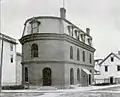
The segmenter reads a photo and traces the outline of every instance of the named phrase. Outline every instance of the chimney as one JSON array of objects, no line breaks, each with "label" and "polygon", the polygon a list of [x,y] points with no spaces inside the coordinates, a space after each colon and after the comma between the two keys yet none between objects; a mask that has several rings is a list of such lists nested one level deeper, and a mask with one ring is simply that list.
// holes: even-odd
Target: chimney
[{"label": "chimney", "polygon": [[120,55],[120,51],[118,51],[118,55]]},{"label": "chimney", "polygon": [[90,34],[90,29],[88,28],[86,28],[86,32],[89,36]]},{"label": "chimney", "polygon": [[60,17],[63,19],[67,18],[66,17],[66,9],[64,8],[60,8]]}]

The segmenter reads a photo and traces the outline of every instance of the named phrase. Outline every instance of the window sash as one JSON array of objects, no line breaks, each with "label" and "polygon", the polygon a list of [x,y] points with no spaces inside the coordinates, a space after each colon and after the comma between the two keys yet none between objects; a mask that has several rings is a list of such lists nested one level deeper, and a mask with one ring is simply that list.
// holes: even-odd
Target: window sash
[{"label": "window sash", "polygon": [[14,44],[10,43],[10,50],[13,51],[13,45]]},{"label": "window sash", "polygon": [[13,55],[11,55],[10,62],[13,63]]},{"label": "window sash", "polygon": [[83,62],[85,62],[85,51],[83,51]]},{"label": "window sash", "polygon": [[120,65],[117,66],[117,71],[120,71]]},{"label": "window sash", "polygon": [[108,66],[105,66],[105,72],[108,72]]},{"label": "window sash", "polygon": [[78,48],[77,51],[77,60],[80,60],[80,52]]},{"label": "window sash", "polygon": [[36,33],[39,32],[39,25],[36,21],[35,23],[32,23],[31,26],[32,33]]}]

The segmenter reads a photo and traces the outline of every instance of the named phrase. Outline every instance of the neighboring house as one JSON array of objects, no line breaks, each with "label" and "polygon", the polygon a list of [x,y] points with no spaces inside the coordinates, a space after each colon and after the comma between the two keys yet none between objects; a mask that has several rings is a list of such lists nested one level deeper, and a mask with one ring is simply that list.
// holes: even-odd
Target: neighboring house
[{"label": "neighboring house", "polygon": [[103,59],[97,59],[95,60],[94,61],[94,65],[95,63],[94,70],[94,75],[95,83],[101,83],[101,80],[103,79],[99,79],[100,73],[100,67],[99,62],[100,64]]},{"label": "neighboring house", "polygon": [[22,83],[22,67],[21,63],[22,59],[22,54],[21,54],[17,52],[16,57],[16,77],[17,85],[23,84]]},{"label": "neighboring house", "polygon": [[98,71],[94,73],[95,75],[94,79],[95,77],[95,82],[98,83],[110,83],[111,84],[116,83],[120,83],[120,51],[118,51],[118,54],[112,53],[111,53],[104,59],[99,63],[96,65],[98,69],[99,66],[99,70],[94,70],[96,71]]},{"label": "neighboring house", "polygon": [[[18,61],[17,58],[19,57],[17,53],[16,52],[16,45],[17,43],[15,39],[1,33],[0,34],[0,54],[1,56],[2,41],[3,39],[3,53],[2,62],[3,60],[2,65],[2,86],[12,85],[16,85],[18,83],[17,80],[17,75],[16,77],[17,71],[16,71],[17,69],[17,65],[15,64],[19,64],[20,66],[20,60],[21,62],[20,58]],[[1,63],[1,59],[0,61]]]},{"label": "neighboring house", "polygon": [[96,59],[95,61],[94,59],[95,68],[94,66],[95,71],[96,72],[94,73],[99,72],[100,66],[98,64],[102,62],[103,59]]},{"label": "neighboring house", "polygon": [[90,35],[90,30],[88,27],[85,32],[76,26],[65,18],[66,14],[66,10],[62,7],[60,10],[61,14],[60,12],[61,17],[46,16],[34,17],[27,20],[26,20],[24,29],[23,34],[23,35],[20,40],[20,41],[22,45],[22,57],[23,55],[22,62],[23,69],[22,80],[24,86],[27,82],[31,86],[53,86],[64,87],[70,85],[78,84],[85,85],[91,85],[93,81],[94,65],[94,54],[95,50],[93,46],[92,45],[92,38]]}]

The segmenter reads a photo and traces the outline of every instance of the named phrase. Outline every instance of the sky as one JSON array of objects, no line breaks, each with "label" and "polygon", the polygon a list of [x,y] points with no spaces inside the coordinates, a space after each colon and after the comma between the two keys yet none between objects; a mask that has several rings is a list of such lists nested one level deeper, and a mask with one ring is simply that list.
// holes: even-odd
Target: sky
[{"label": "sky", "polygon": [[[90,35],[91,35],[93,39],[93,43],[95,50],[96,48],[95,55],[95,59],[100,58],[105,58],[108,54],[112,52],[117,53],[118,50],[120,50],[120,0],[64,0],[65,4],[64,8],[65,7],[67,11],[67,15],[66,19],[70,21],[76,25],[81,29],[82,29],[84,32],[86,28],[90,28],[91,30]],[[23,30],[25,20],[31,17],[36,16],[59,16],[59,10],[63,5],[63,0],[0,0],[1,8],[1,32],[12,37],[17,39],[17,40],[21,38]],[[20,52],[21,52],[21,47],[19,41],[18,42],[17,51]]]}]

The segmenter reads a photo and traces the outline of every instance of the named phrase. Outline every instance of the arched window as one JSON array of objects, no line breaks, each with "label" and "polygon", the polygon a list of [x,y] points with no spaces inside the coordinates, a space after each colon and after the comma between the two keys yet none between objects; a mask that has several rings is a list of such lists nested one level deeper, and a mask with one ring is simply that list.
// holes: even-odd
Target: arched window
[{"label": "arched window", "polygon": [[83,51],[83,62],[85,62],[85,51]]},{"label": "arched window", "polygon": [[32,44],[31,49],[31,56],[32,58],[37,57],[38,57],[38,45],[36,44]]},{"label": "arched window", "polygon": [[79,48],[77,48],[77,60],[80,60],[80,53],[79,55],[80,51],[79,53]]},{"label": "arched window", "polygon": [[72,67],[70,70],[70,83],[71,85],[74,84],[74,71]]},{"label": "arched window", "polygon": [[89,61],[91,65],[92,62],[91,53],[89,57],[90,57]]},{"label": "arched window", "polygon": [[79,83],[80,79],[80,71],[78,67],[77,72],[77,80]]},{"label": "arched window", "polygon": [[73,48],[74,47],[70,46],[70,59],[73,59]]},{"label": "arched window", "polygon": [[29,68],[25,67],[25,82],[28,82],[28,69]]}]

